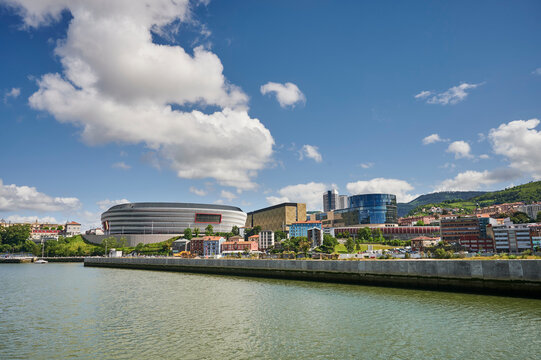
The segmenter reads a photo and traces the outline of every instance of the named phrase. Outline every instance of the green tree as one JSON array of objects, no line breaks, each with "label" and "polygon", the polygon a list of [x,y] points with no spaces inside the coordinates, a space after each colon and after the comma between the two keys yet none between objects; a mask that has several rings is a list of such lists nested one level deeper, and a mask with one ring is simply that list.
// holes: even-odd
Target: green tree
[{"label": "green tree", "polygon": [[29,224],[18,224],[7,227],[0,228],[0,235],[3,244],[8,244],[14,246],[21,246],[29,238],[31,233],[31,229]]},{"label": "green tree", "polygon": [[299,251],[305,254],[307,253],[311,246],[311,243],[312,242],[308,241],[307,237],[299,237],[298,246]]},{"label": "green tree", "polygon": [[237,235],[239,235],[239,230],[238,226],[234,225],[232,228],[231,233],[236,236]]},{"label": "green tree", "polygon": [[346,248],[348,253],[352,253],[354,251],[355,243],[352,237],[348,237],[346,241],[345,246]]},{"label": "green tree", "polygon": [[184,238],[188,240],[191,240],[192,238],[192,230],[190,228],[186,228],[184,231]]},{"label": "green tree", "polygon": [[139,254],[143,250],[144,246],[144,244],[143,243],[139,243],[139,245],[138,243],[134,250]]},{"label": "green tree", "polygon": [[323,242],[321,246],[320,247],[321,251],[325,252],[326,253],[333,253],[335,248],[338,243],[337,239],[328,234],[324,234],[323,238]]},{"label": "green tree", "polygon": [[196,238],[197,236],[198,238],[200,231],[201,230],[197,227],[195,227],[193,231]]},{"label": "green tree", "polygon": [[274,232],[275,240],[276,241],[278,242],[282,240],[283,239],[287,238],[287,234],[283,231],[279,230]]},{"label": "green tree", "polygon": [[367,242],[369,243],[373,241],[372,235],[372,231],[368,227],[364,227],[359,230],[358,236],[361,241],[361,242],[365,243]]},{"label": "green tree", "polygon": [[209,236],[213,235],[213,227],[210,223],[205,229],[205,235]]},{"label": "green tree", "polygon": [[531,220],[527,214],[523,212],[519,212],[517,211],[512,214],[510,218],[513,223],[516,224],[528,223],[532,221]]},{"label": "green tree", "polygon": [[415,225],[416,226],[425,226],[425,225],[424,221],[420,220],[416,222]]},{"label": "green tree", "polygon": [[25,252],[31,253],[37,256],[41,255],[41,247],[33,241],[31,240],[26,240],[22,245],[22,246],[21,250]]}]

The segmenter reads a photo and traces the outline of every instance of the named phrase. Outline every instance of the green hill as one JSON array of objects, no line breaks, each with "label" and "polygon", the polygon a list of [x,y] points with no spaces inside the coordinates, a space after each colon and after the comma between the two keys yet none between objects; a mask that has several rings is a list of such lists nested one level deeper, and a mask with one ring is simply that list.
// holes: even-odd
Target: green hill
[{"label": "green hill", "polygon": [[431,207],[433,206],[445,208],[461,208],[465,214],[472,213],[477,206],[484,207],[496,204],[515,202],[523,202],[528,203],[541,201],[541,181],[537,181],[494,192],[486,192],[470,198],[465,197],[461,199],[448,199],[438,202],[423,203],[422,198],[418,205],[413,206],[409,205],[423,197],[426,199],[436,199],[439,197],[429,197],[434,194],[424,195],[407,204],[409,206],[407,214],[411,215],[422,214],[421,209],[424,207]]},{"label": "green hill", "polygon": [[469,200],[470,199],[487,193],[483,191],[446,191],[444,192],[438,192],[422,195],[413,200],[408,203],[398,203],[398,216],[401,217],[405,216],[413,210],[420,206],[431,204],[438,204],[447,201]]},{"label": "green hill", "polygon": [[476,201],[482,206],[488,206],[488,205],[522,201],[528,203],[539,201],[541,201],[541,181],[535,181],[537,182],[532,182],[506,189],[498,191],[486,193],[471,199],[472,201]]}]

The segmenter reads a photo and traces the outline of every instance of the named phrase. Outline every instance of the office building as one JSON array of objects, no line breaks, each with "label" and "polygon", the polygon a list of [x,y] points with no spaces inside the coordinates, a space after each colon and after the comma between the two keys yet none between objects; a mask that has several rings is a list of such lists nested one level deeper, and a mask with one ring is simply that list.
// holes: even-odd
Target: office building
[{"label": "office building", "polygon": [[326,212],[336,209],[339,201],[339,194],[337,190],[335,189],[331,189],[333,190],[326,191],[323,195],[323,211]]},{"label": "office building", "polygon": [[248,228],[252,228],[256,226],[260,226],[261,230],[282,231],[289,231],[289,227],[292,223],[306,220],[306,204],[302,203],[284,203],[261,209],[248,213],[245,226]]},{"label": "office building", "polygon": [[534,224],[530,225],[530,236],[532,244],[533,250],[536,251],[541,251],[541,224]]},{"label": "office building", "polygon": [[500,225],[492,226],[492,230],[494,234],[495,248],[496,252],[519,253],[524,251],[533,249],[531,236],[530,235],[530,226],[527,224],[514,224],[507,220],[504,225]]},{"label": "office building", "polygon": [[479,221],[477,217],[473,216],[471,217],[443,218],[442,217],[440,225],[441,233],[441,239],[449,243],[459,243],[461,237],[467,237],[471,239],[475,238],[480,239],[480,230]]},{"label": "office building", "polygon": [[339,195],[337,207],[336,209],[344,209],[348,207],[348,196],[346,195]]},{"label": "office building", "polygon": [[348,208],[344,209],[339,209],[334,211],[334,226],[348,226],[362,224],[398,224],[396,196],[391,194],[362,194],[348,197]]}]

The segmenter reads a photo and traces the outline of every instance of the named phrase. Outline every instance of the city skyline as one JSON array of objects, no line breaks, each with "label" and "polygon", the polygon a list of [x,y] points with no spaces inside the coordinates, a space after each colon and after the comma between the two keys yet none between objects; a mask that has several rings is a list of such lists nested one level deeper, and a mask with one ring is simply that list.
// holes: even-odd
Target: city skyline
[{"label": "city skyline", "polygon": [[112,205],[124,202],[159,201],[227,204],[239,206],[246,212],[287,201],[307,203],[307,210],[322,210],[322,194],[335,187],[340,194],[395,193],[399,202],[407,202],[421,194],[445,190],[495,190],[541,178],[541,62],[536,37],[541,28],[536,16],[541,9],[539,2],[368,3],[292,2],[154,2],[148,9],[143,2],[117,3],[49,0],[40,2],[0,1],[0,38],[3,45],[0,115],[2,119],[4,166],[0,176],[0,218],[30,221],[47,218],[52,222],[76,220],[88,227],[99,226],[99,215]]}]

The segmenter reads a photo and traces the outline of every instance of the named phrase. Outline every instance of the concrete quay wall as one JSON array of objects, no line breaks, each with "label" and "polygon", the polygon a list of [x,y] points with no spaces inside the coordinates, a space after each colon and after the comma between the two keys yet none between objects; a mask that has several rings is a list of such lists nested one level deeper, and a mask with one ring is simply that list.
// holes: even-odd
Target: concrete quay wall
[{"label": "concrete quay wall", "polygon": [[346,283],[452,291],[487,293],[501,295],[541,298],[541,260],[374,260],[358,261],[310,260],[249,260],[158,258],[85,258],[84,265],[89,266],[141,269],[248,276]]}]

